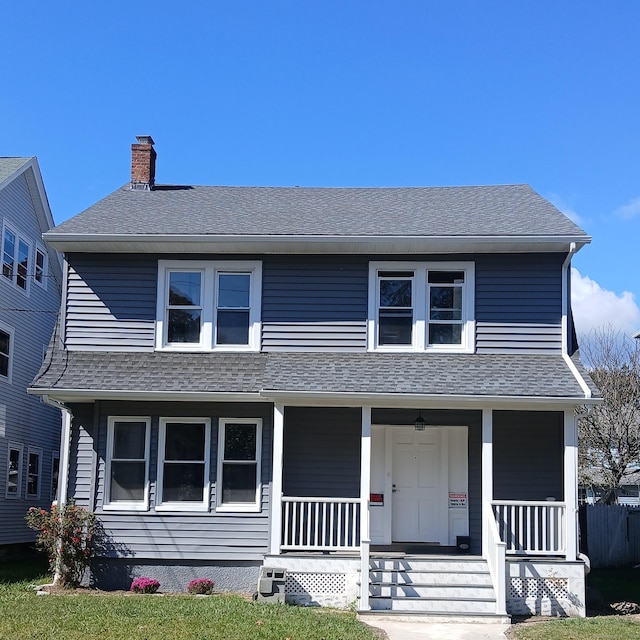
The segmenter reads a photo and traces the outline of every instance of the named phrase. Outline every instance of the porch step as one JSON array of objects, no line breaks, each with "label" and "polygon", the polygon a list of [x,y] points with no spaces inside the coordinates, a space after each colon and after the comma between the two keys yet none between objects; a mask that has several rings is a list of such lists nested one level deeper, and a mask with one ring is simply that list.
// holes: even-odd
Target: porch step
[{"label": "porch step", "polygon": [[496,611],[496,598],[486,561],[482,557],[422,556],[406,556],[401,558],[391,557],[373,557],[370,562],[369,585],[369,603],[372,611],[442,616],[494,616]]}]

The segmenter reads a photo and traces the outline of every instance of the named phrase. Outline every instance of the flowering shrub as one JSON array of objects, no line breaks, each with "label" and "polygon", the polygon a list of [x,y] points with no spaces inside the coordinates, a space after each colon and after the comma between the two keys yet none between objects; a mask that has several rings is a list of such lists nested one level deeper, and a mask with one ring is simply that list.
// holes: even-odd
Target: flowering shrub
[{"label": "flowering shrub", "polygon": [[71,588],[78,586],[90,562],[93,548],[93,540],[96,529],[96,519],[94,514],[89,512],[83,507],[78,506],[71,500],[62,506],[52,505],[50,511],[34,507],[29,508],[26,516],[27,526],[39,532],[36,545],[48,555],[50,569],[55,572],[57,581],[61,586]]},{"label": "flowering shrub", "polygon": [[189,581],[187,588],[187,592],[191,594],[198,594],[209,595],[213,592],[214,586],[214,582],[207,578],[200,578]]},{"label": "flowering shrub", "polygon": [[157,580],[146,577],[138,577],[132,582],[130,590],[133,592],[143,594],[153,594],[157,592],[160,586],[160,584]]}]

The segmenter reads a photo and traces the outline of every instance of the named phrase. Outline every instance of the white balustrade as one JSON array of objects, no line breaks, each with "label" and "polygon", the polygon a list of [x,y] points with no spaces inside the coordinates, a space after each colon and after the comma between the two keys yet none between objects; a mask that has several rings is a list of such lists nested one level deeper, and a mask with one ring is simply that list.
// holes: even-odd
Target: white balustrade
[{"label": "white balustrade", "polygon": [[281,550],[336,551],[358,550],[360,546],[360,499],[308,497],[296,497],[282,496],[282,535]]},{"label": "white balustrade", "polygon": [[496,597],[496,614],[501,615],[506,615],[506,561],[505,556],[507,544],[501,540],[496,520],[489,506],[485,502],[485,529],[487,533],[486,558]]},{"label": "white balustrade", "polygon": [[546,501],[492,501],[492,507],[500,538],[506,545],[506,553],[514,555],[566,555],[566,506],[564,502]]}]

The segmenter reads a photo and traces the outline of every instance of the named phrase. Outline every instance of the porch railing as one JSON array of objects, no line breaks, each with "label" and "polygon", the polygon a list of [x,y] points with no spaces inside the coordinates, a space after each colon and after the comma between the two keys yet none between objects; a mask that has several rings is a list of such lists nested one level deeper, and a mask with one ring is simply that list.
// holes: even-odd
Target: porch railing
[{"label": "porch railing", "polygon": [[486,558],[496,597],[496,614],[501,615],[506,615],[506,562],[505,558],[506,544],[500,537],[496,520],[488,504],[484,510],[485,518],[485,528],[487,532],[487,541],[485,547]]},{"label": "porch railing", "polygon": [[358,550],[360,546],[360,498],[294,497],[282,496],[282,535],[281,550],[334,551]]},{"label": "porch railing", "polygon": [[506,542],[506,553],[513,555],[566,555],[566,506],[564,502],[539,501],[493,501],[492,506],[501,541]]}]

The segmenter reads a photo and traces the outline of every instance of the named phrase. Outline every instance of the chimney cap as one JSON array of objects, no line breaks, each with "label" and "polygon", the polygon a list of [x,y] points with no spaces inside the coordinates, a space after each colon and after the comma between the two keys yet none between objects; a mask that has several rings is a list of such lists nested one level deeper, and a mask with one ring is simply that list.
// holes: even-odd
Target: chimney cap
[{"label": "chimney cap", "polygon": [[137,135],[136,138],[139,144],[148,144],[153,145],[155,144],[153,138],[149,135]]}]

